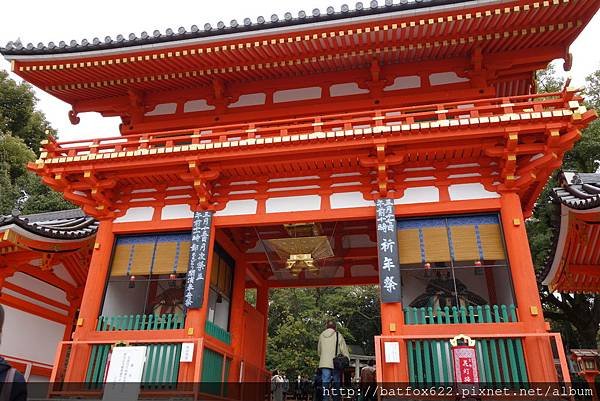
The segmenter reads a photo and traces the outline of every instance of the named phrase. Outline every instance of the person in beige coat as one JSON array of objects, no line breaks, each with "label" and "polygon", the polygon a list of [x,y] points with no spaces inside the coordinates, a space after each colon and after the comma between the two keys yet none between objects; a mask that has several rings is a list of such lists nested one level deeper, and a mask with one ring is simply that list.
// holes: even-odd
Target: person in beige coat
[{"label": "person in beige coat", "polygon": [[318,342],[319,368],[321,370],[322,384],[324,392],[324,401],[331,399],[327,395],[329,394],[330,386],[332,387],[335,401],[339,399],[339,392],[342,372],[334,368],[333,360],[336,356],[336,338],[337,340],[337,354],[342,354],[349,358],[349,352],[343,335],[337,332],[336,327],[336,323],[329,319],[326,324],[326,329],[320,334]]}]

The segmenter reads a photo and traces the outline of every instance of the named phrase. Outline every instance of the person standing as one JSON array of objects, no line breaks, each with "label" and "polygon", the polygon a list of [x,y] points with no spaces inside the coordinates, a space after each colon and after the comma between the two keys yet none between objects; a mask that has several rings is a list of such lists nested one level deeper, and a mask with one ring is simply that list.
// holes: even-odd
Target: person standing
[{"label": "person standing", "polygon": [[[27,389],[25,380],[22,374],[10,365],[4,358],[0,357],[0,401],[27,401]],[[5,316],[4,308],[0,304],[0,337],[1,339],[2,329],[4,324]]]},{"label": "person standing", "polygon": [[329,400],[331,397],[326,396],[326,391],[329,390],[334,394],[334,400],[340,400],[340,384],[343,371],[339,369],[334,369],[334,359],[337,355],[342,354],[349,359],[349,352],[344,337],[336,329],[336,323],[332,320],[328,320],[326,324],[326,329],[320,334],[318,342],[319,367],[321,370],[324,400]]},{"label": "person standing", "polygon": [[285,374],[283,376],[283,394],[284,400],[287,400],[287,396],[290,388],[290,385],[289,380]]},{"label": "person standing", "polygon": [[298,375],[295,382],[294,389],[294,396],[295,400],[301,400],[302,398],[302,376],[300,375]]},{"label": "person standing", "polygon": [[313,377],[312,387],[313,401],[323,401],[323,393],[322,378],[321,369],[317,368]]},{"label": "person standing", "polygon": [[360,374],[360,382],[361,394],[363,394],[363,401],[375,401],[376,377],[376,370],[374,366],[374,360],[369,360],[368,365],[362,368]]},{"label": "person standing", "polygon": [[279,375],[278,370],[274,370],[273,375],[271,379],[271,387],[272,401],[284,401],[283,382],[283,377]]}]

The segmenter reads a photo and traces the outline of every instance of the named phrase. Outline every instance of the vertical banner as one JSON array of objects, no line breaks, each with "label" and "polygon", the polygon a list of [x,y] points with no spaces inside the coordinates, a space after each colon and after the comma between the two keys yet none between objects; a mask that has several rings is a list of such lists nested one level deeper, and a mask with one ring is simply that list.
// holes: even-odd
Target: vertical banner
[{"label": "vertical banner", "polygon": [[475,346],[470,345],[451,346],[452,357],[454,370],[454,380],[458,390],[463,392],[466,391],[472,392],[477,389],[479,380],[478,373],[478,369]]},{"label": "vertical banner", "polygon": [[401,302],[400,271],[399,265],[397,237],[397,225],[394,212],[394,204],[392,199],[386,198],[375,200],[376,210],[376,222],[379,272],[379,283],[382,303],[392,303]]},{"label": "vertical banner", "polygon": [[203,303],[204,290],[209,249],[211,231],[212,215],[213,211],[194,212],[191,240],[189,263],[188,267],[187,278],[184,295],[184,305],[186,309],[193,308],[200,308]]}]

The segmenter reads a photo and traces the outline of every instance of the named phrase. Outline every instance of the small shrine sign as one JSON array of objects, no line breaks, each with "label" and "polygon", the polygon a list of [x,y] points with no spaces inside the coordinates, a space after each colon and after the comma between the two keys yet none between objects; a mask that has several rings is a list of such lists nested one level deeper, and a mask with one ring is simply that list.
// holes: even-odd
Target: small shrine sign
[{"label": "small shrine sign", "polygon": [[401,292],[400,271],[398,253],[397,226],[394,210],[394,203],[392,199],[385,198],[375,200],[376,213],[377,247],[378,251],[379,283],[382,303],[394,303],[401,302]]},{"label": "small shrine sign", "polygon": [[[475,341],[468,337],[463,335],[460,335],[450,340],[451,346],[452,358],[454,370],[454,381],[459,390],[468,390],[472,391],[478,387],[479,380],[477,359]],[[464,341],[463,345],[459,345],[460,340]]]},{"label": "small shrine sign", "polygon": [[184,294],[184,305],[186,309],[195,308],[200,308],[203,304],[204,291],[209,250],[212,219],[213,211],[201,211],[194,213],[190,249],[190,253],[186,284]]}]

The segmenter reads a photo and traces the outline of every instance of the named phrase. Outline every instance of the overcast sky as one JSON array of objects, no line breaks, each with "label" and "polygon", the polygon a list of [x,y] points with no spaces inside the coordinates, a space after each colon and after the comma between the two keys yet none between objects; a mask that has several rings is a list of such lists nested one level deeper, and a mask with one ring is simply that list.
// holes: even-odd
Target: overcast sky
[{"label": "overcast sky", "polygon": [[[201,27],[208,21],[214,26],[221,20],[227,24],[233,19],[240,21],[249,16],[254,22],[259,15],[269,18],[273,12],[281,16],[288,10],[295,16],[302,9],[310,13],[313,8],[319,8],[323,13],[330,4],[337,10],[346,2],[354,9],[354,2],[339,0],[233,0],[211,1],[206,0],[186,1],[162,1],[104,0],[100,2],[58,0],[44,1],[22,0],[10,3],[10,11],[0,15],[0,41],[2,45],[20,38],[23,43],[54,42],[97,38],[103,38],[108,35],[114,38],[119,34],[126,36],[133,31],[138,35],[143,31],[150,33],[157,28],[162,32],[169,27],[175,30],[181,26],[189,29],[194,24]],[[87,113],[80,115],[82,121],[76,126],[71,125],[66,114],[71,106],[36,89],[40,107],[54,128],[58,129],[61,140],[66,140],[118,135],[119,118],[104,118],[96,113]],[[585,76],[600,67],[600,53],[597,49],[600,36],[600,12],[590,23],[571,48],[574,58],[573,68],[570,72],[574,85],[583,85]],[[10,70],[10,64],[3,59],[0,62],[0,69]],[[556,65],[562,71],[562,61]],[[362,0],[366,5],[369,0]]]}]

